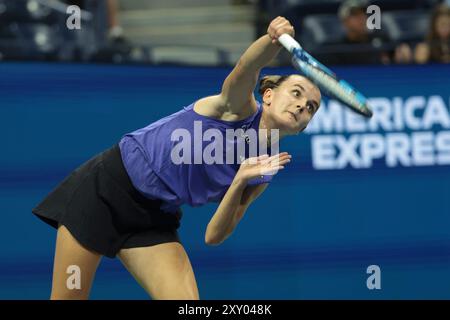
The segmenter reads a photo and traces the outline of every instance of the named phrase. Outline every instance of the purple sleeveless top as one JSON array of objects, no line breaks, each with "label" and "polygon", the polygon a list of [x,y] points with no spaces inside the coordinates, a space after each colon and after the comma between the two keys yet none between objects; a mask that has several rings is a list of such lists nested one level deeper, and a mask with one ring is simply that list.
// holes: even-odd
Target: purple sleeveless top
[{"label": "purple sleeveless top", "polygon": [[[249,147],[245,147],[245,157],[237,151],[238,145],[247,144],[245,136],[238,136],[237,138],[227,139],[226,129],[241,129],[245,131],[250,128],[258,130],[262,112],[262,106],[258,101],[256,113],[247,118],[239,121],[228,121],[220,120],[198,114],[193,110],[194,102],[175,113],[161,119],[145,127],[124,135],[119,142],[122,159],[126,170],[135,188],[149,199],[162,199],[161,209],[170,212],[175,212],[180,205],[187,204],[194,207],[211,202],[220,202],[232,182],[242,160],[249,157]],[[221,163],[205,163],[204,152],[215,157],[221,149],[211,151],[219,140],[215,139],[221,139],[223,154]],[[273,176],[269,175],[256,178],[249,182],[249,186],[269,182]],[[220,132],[219,138],[203,135],[209,129],[215,129],[210,131]],[[233,161],[227,161],[225,153],[234,148]],[[179,164],[180,157],[190,160]],[[179,145],[182,141],[185,147],[182,151]],[[270,154],[270,148],[265,152],[261,152]],[[241,160],[238,164],[238,154]]]}]

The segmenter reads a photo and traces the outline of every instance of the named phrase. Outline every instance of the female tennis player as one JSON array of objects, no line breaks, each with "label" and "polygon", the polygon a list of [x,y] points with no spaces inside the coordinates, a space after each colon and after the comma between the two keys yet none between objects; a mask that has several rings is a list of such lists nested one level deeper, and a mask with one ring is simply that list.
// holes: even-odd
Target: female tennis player
[{"label": "female tennis player", "polygon": [[[318,88],[305,78],[298,75],[284,76],[265,76],[260,82],[261,103],[256,100],[253,94],[260,72],[278,53],[281,47],[277,40],[283,32],[294,36],[294,28],[284,17],[277,17],[269,25],[267,34],[255,41],[245,52],[224,82],[220,94],[203,98],[177,112],[136,131],[124,135],[117,144],[92,158],[76,169],[68,176],[40,203],[32,210],[38,217],[57,229],[51,299],[87,299],[101,256],[118,257],[127,269],[153,299],[200,299],[196,282],[190,261],[177,234],[182,214],[180,207],[183,203],[196,207],[209,202],[218,202],[219,206],[206,227],[205,242],[211,245],[219,245],[231,234],[249,206],[266,188],[273,175],[290,161],[291,156],[285,152],[270,156],[262,155],[245,158],[242,163],[176,164],[173,160],[173,148],[176,143],[170,139],[175,130],[193,134],[195,122],[201,122],[203,133],[212,128],[225,135],[225,129],[256,129],[258,133],[277,129],[281,137],[303,131],[319,107],[321,96]],[[80,272],[80,286],[73,288],[66,284],[75,265]]]}]

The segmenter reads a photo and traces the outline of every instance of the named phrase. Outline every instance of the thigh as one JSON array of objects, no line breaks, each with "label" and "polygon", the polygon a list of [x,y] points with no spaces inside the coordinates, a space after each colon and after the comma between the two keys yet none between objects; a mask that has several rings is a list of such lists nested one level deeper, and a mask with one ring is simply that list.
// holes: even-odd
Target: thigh
[{"label": "thigh", "polygon": [[127,269],[152,298],[157,300],[164,299],[176,300],[180,299],[195,300],[199,299],[197,286],[193,270],[187,254],[182,245],[178,242],[167,242],[169,243],[158,244],[153,246],[123,249],[118,254],[119,258]]},{"label": "thigh", "polygon": [[101,255],[82,246],[71,234],[65,226],[61,225],[58,228],[55,252],[53,275],[52,286],[51,299],[57,300],[64,299],[88,299],[94,276],[101,259]]}]

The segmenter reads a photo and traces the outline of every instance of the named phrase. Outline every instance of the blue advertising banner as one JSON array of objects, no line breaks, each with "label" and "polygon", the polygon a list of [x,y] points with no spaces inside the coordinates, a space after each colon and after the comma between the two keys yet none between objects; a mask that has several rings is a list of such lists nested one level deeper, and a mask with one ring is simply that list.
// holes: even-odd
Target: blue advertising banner
[{"label": "blue advertising banner", "polygon": [[[431,65],[427,66],[344,67],[335,68],[336,73],[367,94],[375,114],[369,121],[353,113],[335,101],[324,98],[317,114],[304,133],[282,139],[279,150],[293,154],[292,162],[276,175],[265,192],[252,204],[232,235],[221,246],[208,246],[203,242],[206,226],[218,204],[195,208],[184,206],[180,234],[193,266],[201,299],[450,299],[450,65]],[[31,209],[76,167],[117,142],[124,135],[177,111],[202,97],[218,93],[230,68],[157,67],[16,63],[1,63],[0,68],[0,117],[2,144],[0,162],[0,209],[3,218],[0,229],[0,299],[47,299],[50,293],[56,231],[32,215]],[[117,259],[103,258],[91,294],[92,299],[144,299],[148,297]],[[266,68],[262,74],[288,74],[295,70],[286,68]]]}]

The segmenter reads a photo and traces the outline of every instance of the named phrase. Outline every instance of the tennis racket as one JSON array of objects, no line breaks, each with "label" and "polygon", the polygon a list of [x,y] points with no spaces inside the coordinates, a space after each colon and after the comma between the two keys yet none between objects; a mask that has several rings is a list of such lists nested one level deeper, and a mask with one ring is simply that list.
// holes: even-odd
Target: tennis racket
[{"label": "tennis racket", "polygon": [[302,72],[305,76],[317,85],[327,95],[338,100],[356,112],[369,119],[373,114],[371,109],[369,108],[366,97],[347,82],[338,78],[334,72],[319,62],[303,49],[297,41],[288,34],[283,34],[278,39],[284,48],[289,51],[292,57],[292,62],[295,68]]}]

